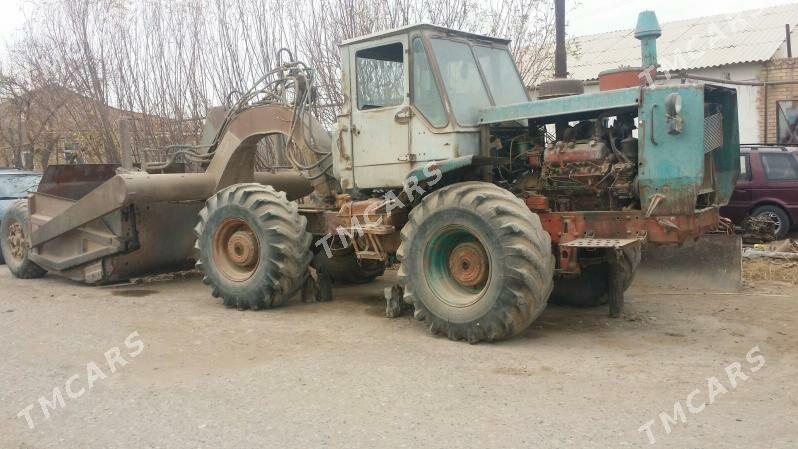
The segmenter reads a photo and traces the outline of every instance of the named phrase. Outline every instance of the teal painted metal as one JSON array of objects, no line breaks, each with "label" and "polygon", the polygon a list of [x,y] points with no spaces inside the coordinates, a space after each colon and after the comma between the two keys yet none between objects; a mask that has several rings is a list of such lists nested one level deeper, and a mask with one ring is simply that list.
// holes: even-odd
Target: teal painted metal
[{"label": "teal painted metal", "polygon": [[[674,87],[657,87],[643,89],[643,99],[638,118],[639,156],[638,174],[641,209],[647,212],[655,201],[654,215],[669,214],[692,214],[695,208],[698,189],[703,180],[704,152],[704,102],[703,87],[699,85],[685,85]],[[666,116],[665,103],[667,96],[674,93],[682,97],[681,115],[685,121],[680,134],[670,134]]]},{"label": "teal painted metal", "polygon": [[738,108],[737,103],[737,93],[736,89],[718,86],[706,85],[706,98],[721,105],[721,111],[724,118],[723,125],[723,146],[713,152],[714,173],[717,196],[716,200],[718,204],[727,204],[734,191],[737,179],[740,172]]},{"label": "teal painted metal", "polygon": [[[736,91],[716,86],[697,84],[644,88],[638,120],[639,154],[638,178],[641,207],[643,211],[651,210],[654,215],[683,215],[694,214],[700,194],[712,195],[709,199],[714,205],[726,204],[733,190],[739,168],[739,145],[736,98]],[[705,146],[706,133],[704,117],[712,113],[705,111],[706,103],[720,103],[723,116],[723,145],[706,155]],[[681,114],[683,126],[680,133],[671,132],[666,107],[666,97],[674,93],[681,97]]]},{"label": "teal painted metal", "polygon": [[435,178],[441,174],[445,174],[466,167],[484,165],[494,165],[502,162],[502,158],[498,158],[470,155],[438,161],[416,167],[406,175],[405,179],[412,179],[418,182],[424,182]]},{"label": "teal painted metal", "polygon": [[508,121],[528,119],[532,120],[558,116],[576,116],[593,111],[610,110],[637,107],[639,102],[640,88],[628,88],[603,92],[562,97],[488,108],[481,111],[480,118],[480,124],[498,123]]},{"label": "teal painted metal", "polygon": [[657,66],[657,50],[656,41],[661,35],[661,31],[655,12],[650,10],[640,12],[639,14],[634,36],[641,41],[642,63],[643,67]]},{"label": "teal painted metal", "polygon": [[[723,205],[729,201],[739,170],[739,145],[736,90],[707,84],[684,84],[682,85],[632,88],[544,100],[487,109],[482,112],[481,122],[486,124],[527,119],[543,124],[552,124],[558,119],[576,120],[582,118],[595,118],[598,111],[616,112],[634,107],[638,116],[639,159],[638,182],[642,211],[651,209],[652,215],[693,215],[703,194],[706,205]],[[705,117],[713,113],[705,111],[706,104],[718,104],[722,113],[723,145],[705,156]],[[672,94],[679,95],[681,99],[680,118],[670,117],[665,100]],[[681,121],[681,127],[672,125]]]}]

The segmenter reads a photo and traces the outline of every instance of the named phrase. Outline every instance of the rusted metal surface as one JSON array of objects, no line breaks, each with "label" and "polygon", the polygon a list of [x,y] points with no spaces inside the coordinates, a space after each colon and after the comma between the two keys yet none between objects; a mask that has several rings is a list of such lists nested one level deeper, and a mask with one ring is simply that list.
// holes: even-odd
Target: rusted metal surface
[{"label": "rusted metal surface", "polygon": [[[328,153],[332,148],[331,138],[322,125],[309,116],[299,120],[295,120],[296,111],[291,107],[278,104],[265,104],[246,109],[238,114],[229,124],[204,175],[213,179],[213,192],[234,184],[253,181],[254,175],[256,144],[264,137],[275,134],[281,134],[289,137],[300,152],[314,155],[316,151]],[[323,175],[332,163],[331,158],[327,157],[320,160],[320,165],[312,169],[302,170],[305,178],[314,179],[313,184],[318,193],[324,197],[330,196],[333,188],[328,178]]]},{"label": "rusted metal surface", "polygon": [[633,285],[649,288],[663,288],[673,290],[691,290],[737,292],[742,286],[741,237],[718,234],[703,235],[699,240],[688,240],[682,245],[673,245],[661,246],[649,245],[644,249],[641,263]]},{"label": "rusted metal surface", "polygon": [[338,214],[337,221],[342,228],[342,232],[352,235],[358,235],[351,241],[358,259],[386,260],[389,253],[394,253],[400,244],[399,231],[407,220],[407,208],[398,208],[382,198],[373,198],[368,200],[358,201],[344,201]]},{"label": "rusted metal surface", "polygon": [[279,191],[285,192],[289,201],[293,201],[310,195],[314,190],[313,185],[305,178],[298,173],[294,172],[282,172],[278,173],[260,172],[254,172],[254,181],[264,185],[270,185]]},{"label": "rusted metal surface", "polygon": [[33,231],[31,235],[31,243],[34,247],[60,236],[67,232],[122,208],[135,202],[141,204],[170,201],[204,200],[214,192],[213,179],[203,174],[165,174],[155,175],[136,173],[115,176],[90,192]]},{"label": "rusted metal surface", "polygon": [[605,158],[609,155],[610,151],[609,147],[604,142],[593,140],[578,143],[572,142],[559,142],[546,148],[544,155],[545,162],[551,164],[563,164],[571,162],[592,161],[597,161]]},{"label": "rusted metal surface", "polygon": [[709,208],[696,211],[694,215],[669,216],[653,216],[647,217],[640,211],[557,212],[538,212],[544,228],[551,236],[553,245],[563,243],[590,235],[596,238],[612,238],[617,239],[634,238],[644,233],[648,242],[656,244],[678,244],[698,237],[716,227],[719,220],[718,208]]},{"label": "rusted metal surface", "polygon": [[[51,215],[52,219],[33,232],[31,238],[31,244],[35,246],[52,239],[68,231],[133,203],[140,204],[174,201],[203,201],[216,192],[215,187],[216,180],[210,174],[162,174],[129,173],[114,176],[81,197],[67,209],[61,211],[56,215]],[[108,174],[108,168],[104,167],[88,173],[94,177],[90,183],[79,182],[59,184],[55,183],[46,185],[44,191],[57,196],[74,197]],[[291,197],[296,198],[309,190],[308,183],[297,176],[274,174],[258,174],[258,181],[273,182],[278,191],[282,188],[291,192]],[[79,171],[64,170],[58,173],[79,176]],[[255,177],[253,172],[246,182],[252,182]]]},{"label": "rusted metal surface", "polygon": [[37,190],[38,192],[74,200],[81,198],[114,176],[119,165],[115,164],[80,164],[58,165],[54,164],[48,166],[43,175]]},{"label": "rusted metal surface", "polygon": [[[68,230],[56,238],[33,247],[30,255],[31,259],[49,271],[75,280],[93,283],[123,280],[132,277],[184,268],[190,265],[193,258],[194,235],[191,231],[203,201],[172,203],[166,202],[128,206]],[[34,193],[29,200],[31,230],[35,230],[70,208],[74,201],[45,194]]]},{"label": "rusted metal surface", "polygon": [[532,194],[525,198],[525,202],[530,209],[534,211],[546,211],[550,208],[548,198],[542,195]]},{"label": "rusted metal surface", "polygon": [[[254,181],[273,185],[276,189],[286,191],[288,199],[298,199],[314,191],[312,184],[297,173],[255,173],[252,164],[246,167],[229,166],[230,171],[210,171],[205,173],[151,174],[141,172],[116,174],[116,165],[85,165],[51,166],[39,187],[39,191],[30,198],[32,260],[48,270],[70,278],[90,282],[104,282],[186,266],[193,256],[193,229],[202,203],[216,191],[217,186],[240,176],[235,183]],[[229,156],[228,164],[245,163],[255,150],[245,143],[234,148],[237,136],[222,141],[223,150],[219,160]],[[254,134],[257,123],[237,123],[263,119],[255,110],[252,114],[244,113],[230,125],[240,132]],[[271,127],[266,122],[260,130],[266,133],[284,130],[287,125]]]},{"label": "rusted metal surface", "polygon": [[464,287],[473,288],[482,288],[486,282],[490,271],[490,264],[486,253],[482,245],[477,242],[467,242],[457,245],[451,252],[449,258],[449,270],[453,279]]},{"label": "rusted metal surface", "polygon": [[258,241],[249,225],[243,219],[231,218],[220,224],[212,240],[212,251],[214,263],[220,272],[229,280],[233,282],[242,282],[251,278],[257,267],[259,260],[259,246]]},{"label": "rusted metal surface", "polygon": [[604,91],[627,88],[645,85],[647,79],[654,79],[656,76],[656,69],[653,65],[648,71],[649,78],[645,76],[645,69],[640,67],[628,67],[603,71],[598,76],[600,91]]}]

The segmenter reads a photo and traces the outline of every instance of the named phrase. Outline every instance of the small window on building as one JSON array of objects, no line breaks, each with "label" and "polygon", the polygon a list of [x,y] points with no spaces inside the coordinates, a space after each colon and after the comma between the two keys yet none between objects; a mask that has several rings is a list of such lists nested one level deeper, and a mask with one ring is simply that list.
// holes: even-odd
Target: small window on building
[{"label": "small window on building", "polygon": [[750,155],[740,155],[740,173],[739,180],[744,180],[751,181],[750,160]]},{"label": "small window on building", "polygon": [[444,127],[448,122],[448,117],[444,108],[440,93],[424,47],[420,38],[414,38],[412,45],[412,58],[413,70],[412,74],[413,88],[413,101],[415,106],[434,127]]},{"label": "small window on building", "polygon": [[782,154],[762,154],[761,159],[766,177],[770,180],[798,180],[798,161],[796,161],[795,156],[789,153]]},{"label": "small window on building", "polygon": [[793,101],[777,101],[777,128],[778,144],[794,145],[798,144],[798,101]]},{"label": "small window on building", "polygon": [[405,100],[403,47],[401,43],[396,43],[357,51],[355,56],[356,62],[357,105],[359,110],[364,110],[401,105]]}]

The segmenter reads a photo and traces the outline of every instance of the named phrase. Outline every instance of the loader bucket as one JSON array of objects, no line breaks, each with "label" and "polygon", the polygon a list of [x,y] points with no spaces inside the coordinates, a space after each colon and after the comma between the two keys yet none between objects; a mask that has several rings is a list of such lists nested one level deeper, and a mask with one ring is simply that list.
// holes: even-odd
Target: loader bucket
[{"label": "loader bucket", "polygon": [[731,292],[739,291],[742,285],[741,237],[716,234],[707,234],[694,241],[688,241],[680,246],[661,246],[649,245],[644,249],[641,262],[632,285],[636,287],[678,290],[693,290]]}]

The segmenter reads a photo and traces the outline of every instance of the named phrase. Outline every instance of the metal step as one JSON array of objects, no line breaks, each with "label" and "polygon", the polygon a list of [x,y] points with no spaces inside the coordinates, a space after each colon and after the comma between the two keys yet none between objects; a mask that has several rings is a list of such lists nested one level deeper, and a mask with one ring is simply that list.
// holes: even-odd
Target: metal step
[{"label": "metal step", "polygon": [[641,243],[643,241],[639,238],[619,239],[597,238],[580,238],[561,244],[560,247],[581,248],[615,248],[617,249]]}]

